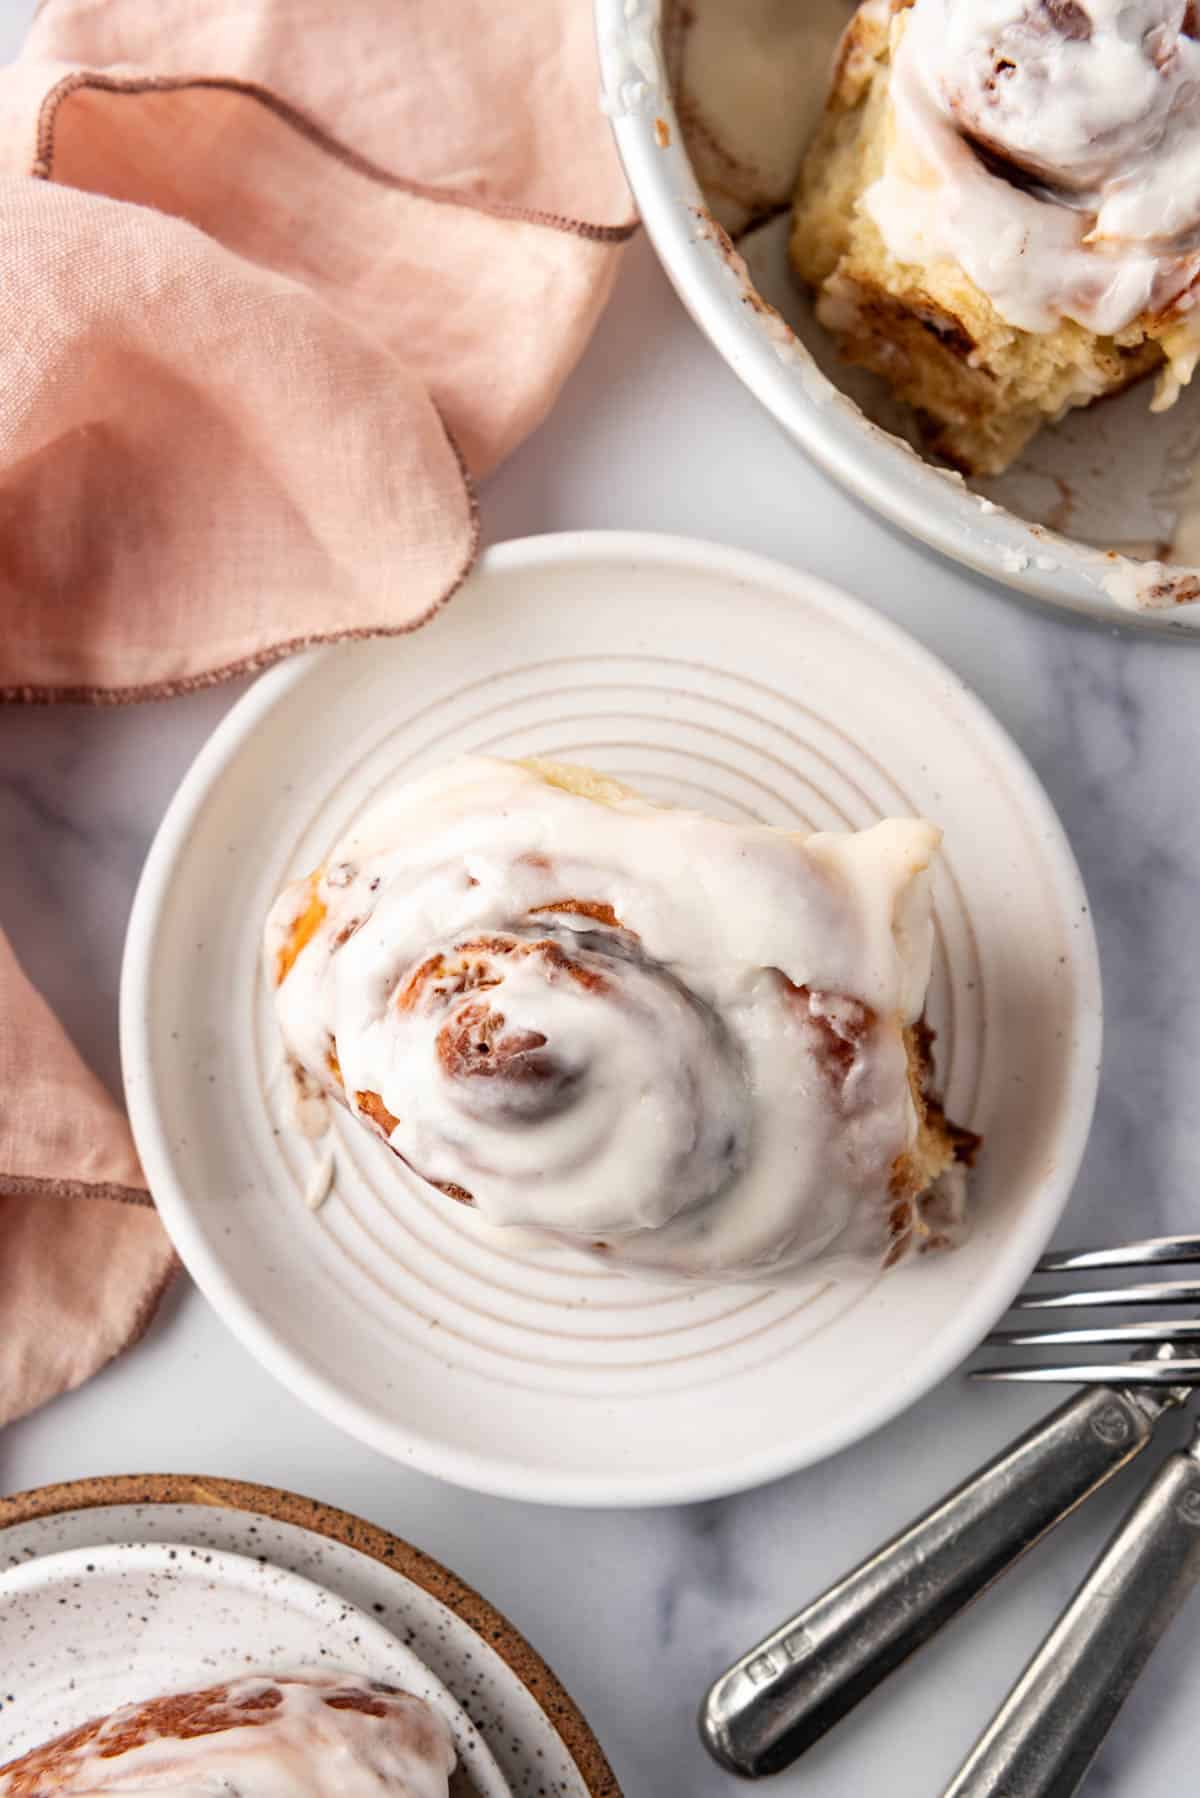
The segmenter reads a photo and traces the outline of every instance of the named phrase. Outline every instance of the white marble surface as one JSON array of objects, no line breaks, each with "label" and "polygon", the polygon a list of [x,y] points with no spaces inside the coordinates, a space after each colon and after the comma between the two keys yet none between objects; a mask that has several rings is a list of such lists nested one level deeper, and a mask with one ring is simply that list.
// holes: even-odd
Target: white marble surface
[{"label": "white marble surface", "polygon": [[[707,349],[640,242],[629,253],[611,310],[551,421],[482,494],[488,539],[580,526],[644,527],[714,537],[805,566],[878,605],[946,658],[983,696],[1030,754],[1066,822],[1094,903],[1110,1019],[1100,1105],[1090,1152],[1063,1236],[1101,1239],[1195,1225],[1200,1047],[1200,847],[1193,826],[1200,739],[1195,646],[1126,638],[1034,611],[940,563],[875,523],[801,460]],[[719,1667],[1047,1407],[1045,1397],[968,1390],[957,1378],[884,1432],[828,1464],[742,1498],[660,1513],[563,1512],[488,1500],[401,1470],[317,1420],[258,1369],[194,1292],[182,1285],[143,1345],[90,1385],[0,1436],[0,1488],[8,1491],[83,1474],[151,1469],[204,1471],[283,1484],[358,1511],[416,1541],[487,1592],[543,1650],[591,1717],[630,1798],[714,1798],[738,1788],[704,1759],[692,1723],[702,1688]],[[0,915],[25,962],[94,1064],[117,1091],[116,994],[122,934],[140,862],[176,781],[241,687],[118,712],[11,710],[0,715]],[[1136,1474],[1094,1503],[772,1790],[818,1798],[935,1798],[1144,1475]],[[1133,1697],[1086,1790],[1167,1798],[1195,1789],[1193,1726],[1200,1673],[1195,1600]],[[9,2],[2,37],[14,43],[19,7]]]}]

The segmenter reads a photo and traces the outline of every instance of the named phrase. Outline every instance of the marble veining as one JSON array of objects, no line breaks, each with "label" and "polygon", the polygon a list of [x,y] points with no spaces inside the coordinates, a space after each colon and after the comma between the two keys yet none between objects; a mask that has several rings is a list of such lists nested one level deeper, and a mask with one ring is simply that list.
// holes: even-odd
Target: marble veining
[{"label": "marble veining", "polygon": [[[612,307],[549,424],[490,482],[481,499],[491,539],[570,527],[633,526],[711,536],[805,566],[878,605],[946,658],[983,696],[1027,750],[1065,820],[1093,900],[1103,959],[1109,1026],[1096,1131],[1061,1239],[1107,1239],[1197,1225],[1200,1030],[1200,841],[1193,826],[1200,747],[1199,658],[1192,644],[1120,636],[1035,610],[937,560],[868,517],[790,449],[688,322],[643,242],[629,253]],[[440,1486],[339,1435],[262,1373],[193,1292],[181,1285],[146,1343],[99,1379],[0,1436],[0,1489],[106,1471],[201,1470],[283,1484],[357,1511],[421,1544],[487,1593],[544,1653],[590,1718],[630,1798],[718,1798],[739,1788],[706,1761],[693,1731],[704,1684],[730,1659],[1051,1405],[1046,1395],[969,1390],[958,1377],[865,1444],[775,1486],[717,1503],[663,1512],[566,1512],[495,1501]],[[96,1069],[117,1088],[115,997],[123,928],[143,852],[176,781],[237,690],[119,711],[68,709],[0,712],[0,919]],[[948,1778],[1144,1478],[1137,1468],[1060,1529],[1059,1534],[771,1790],[782,1798],[933,1798]],[[1199,1600],[1193,1600],[1125,1710],[1086,1792],[1173,1798],[1193,1787]]]}]

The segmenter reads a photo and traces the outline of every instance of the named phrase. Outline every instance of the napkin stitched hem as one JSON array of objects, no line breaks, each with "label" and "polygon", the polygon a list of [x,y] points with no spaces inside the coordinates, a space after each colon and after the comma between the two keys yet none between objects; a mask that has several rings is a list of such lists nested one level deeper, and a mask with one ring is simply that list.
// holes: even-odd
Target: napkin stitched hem
[{"label": "napkin stitched hem", "polygon": [[601,225],[503,201],[488,201],[466,190],[419,182],[393,173],[338,140],[295,105],[260,84],[238,78],[206,75],[117,77],[83,69],[66,76],[48,91],[39,110],[35,159],[30,172],[35,179],[53,180],[54,127],[60,105],[71,93],[90,88],[118,94],[183,91],[194,88],[230,91],[257,101],[315,145],[357,173],[395,190],[438,204],[460,206],[485,215],[574,234],[598,242],[618,244],[628,241],[638,230],[637,218],[620,225]]},{"label": "napkin stitched hem", "polygon": [[[203,75],[118,77],[91,70],[77,70],[62,78],[44,97],[38,114],[35,156],[30,172],[33,178],[50,182],[54,179],[55,126],[62,103],[73,93],[90,89],[123,95],[203,89],[230,91],[257,102],[326,154],[370,181],[430,202],[578,236],[586,240],[617,245],[628,241],[640,227],[637,218],[620,225],[600,225],[544,210],[480,198],[466,190],[420,182],[392,173],[333,136],[301,109],[261,84],[233,77]],[[0,686],[0,704],[79,703],[114,706],[168,698],[214,686],[238,676],[257,672],[298,651],[339,642],[408,634],[426,624],[456,593],[478,559],[481,532],[478,501],[467,463],[443,416],[440,422],[461,473],[470,515],[470,540],[462,564],[449,586],[421,616],[398,626],[375,625],[304,633],[186,676],[124,686],[24,683]]]},{"label": "napkin stitched hem", "polygon": [[422,628],[452,599],[471,572],[478,557],[481,538],[481,522],[477,492],[463,456],[441,413],[438,418],[460,470],[468,506],[470,535],[464,560],[450,585],[422,615],[401,625],[352,627],[325,633],[313,632],[268,645],[248,656],[180,678],[121,687],[97,685],[54,686],[25,684],[0,686],[0,704],[34,704],[77,703],[112,707],[170,698],[215,686],[242,675],[256,673],[301,650],[349,641],[402,636]]},{"label": "napkin stitched hem", "polygon": [[0,1196],[17,1198],[45,1196],[60,1198],[88,1198],[128,1204],[153,1209],[153,1202],[147,1190],[114,1183],[19,1175],[0,1174]]}]

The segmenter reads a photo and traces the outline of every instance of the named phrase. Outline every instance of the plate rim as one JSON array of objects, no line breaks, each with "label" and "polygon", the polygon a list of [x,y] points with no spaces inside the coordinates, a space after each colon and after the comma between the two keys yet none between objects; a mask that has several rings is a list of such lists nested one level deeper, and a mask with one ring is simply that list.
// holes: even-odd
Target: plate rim
[{"label": "plate rim", "polygon": [[[617,1779],[599,1742],[575,1700],[537,1650],[497,1607],[446,1565],[407,1540],[353,1513],[281,1487],[203,1474],[151,1473],[103,1475],[46,1484],[0,1499],[0,1545],[8,1528],[90,1510],[120,1507],[197,1505],[290,1524],[369,1557],[412,1583],[443,1605],[502,1659],[560,1738],[591,1798],[624,1798]],[[51,1551],[22,1564],[34,1565],[59,1551]],[[321,1586],[304,1575],[294,1575],[310,1585]]]},{"label": "plate rim", "polygon": [[1042,1184],[1041,1223],[1028,1236],[1028,1253],[984,1316],[967,1305],[939,1331],[939,1353],[927,1355],[903,1392],[858,1408],[850,1422],[828,1427],[814,1446],[782,1440],[733,1466],[643,1476],[535,1471],[398,1427],[314,1370],[301,1352],[279,1338],[238,1295],[195,1221],[154,1104],[148,1004],[155,935],[170,894],[174,867],[212,785],[277,701],[318,663],[341,652],[338,644],[311,649],[266,671],[226,714],[194,758],[161,819],[138,882],[126,936],[120,983],[120,1050],[127,1108],[139,1156],[164,1224],[192,1279],[238,1339],[273,1376],[331,1423],[392,1459],[473,1490],[517,1501],[583,1506],[648,1506],[708,1500],[757,1486],[823,1460],[871,1434],[917,1402],[958,1367],[1009,1305],[1054,1231],[1072,1191],[1091,1128],[1099,1080],[1103,1009],[1098,948],[1088,895],[1064,828],[1026,755],[969,685],[931,650],[883,614],[820,577],[765,556],[698,538],[656,532],[595,530],[534,535],[488,548],[465,586],[494,573],[566,568],[598,560],[626,574],[637,564],[723,576],[783,601],[799,593],[918,664],[966,703],[985,747],[1012,775],[1025,817],[1035,823],[1064,890],[1085,921],[1070,962],[1076,993],[1076,1049],[1069,1069],[1054,1168]]}]

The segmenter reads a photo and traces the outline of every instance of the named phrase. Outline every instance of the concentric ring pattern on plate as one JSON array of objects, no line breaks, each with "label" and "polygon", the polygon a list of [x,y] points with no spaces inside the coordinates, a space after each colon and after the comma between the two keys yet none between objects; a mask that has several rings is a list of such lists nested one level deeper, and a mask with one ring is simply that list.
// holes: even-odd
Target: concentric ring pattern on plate
[{"label": "concentric ring pattern on plate", "polygon": [[[332,1416],[393,1452],[468,1483],[529,1496],[602,1500],[686,1496],[733,1486],[821,1454],[900,1408],[963,1354],[1019,1283],[1065,1199],[1093,1098],[1099,1015],[1093,944],[1075,871],[1040,789],[996,727],[946,671],[869,613],[805,578],[707,546],[597,536],[514,545],[493,553],[454,604],[418,637],[320,652],[267,676],[229,717],[185,783],[150,859],[131,930],[123,1006],[127,1077],[137,1137],[170,1228],[202,1286],[266,1361]],[[339,1114],[333,1123],[334,1188],[316,1216],[305,1205],[317,1149],[288,1127],[280,1052],[257,958],[262,916],[279,885],[315,864],[391,778],[476,750],[589,762],[665,800],[737,818],[831,830],[866,825],[883,815],[925,812],[947,827],[937,884],[935,974],[930,1009],[950,1112],[993,1135],[968,1248],[888,1277],[813,1280],[783,1289],[686,1287],[631,1279],[565,1252],[552,1256],[486,1227],[406,1172],[384,1147]],[[897,1344],[896,1373],[879,1380],[881,1340]],[[1005,1143],[1004,1120],[1023,1106],[1019,1144]]]}]

